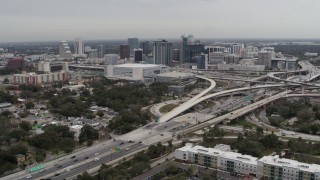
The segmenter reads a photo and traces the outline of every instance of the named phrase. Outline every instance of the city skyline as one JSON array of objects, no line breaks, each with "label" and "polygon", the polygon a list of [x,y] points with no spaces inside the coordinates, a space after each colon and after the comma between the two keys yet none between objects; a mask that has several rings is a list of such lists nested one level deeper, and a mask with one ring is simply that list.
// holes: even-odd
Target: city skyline
[{"label": "city skyline", "polygon": [[117,0],[110,0],[107,2],[98,0],[94,3],[84,0],[54,1],[32,0],[26,2],[15,0],[3,2],[0,8],[0,21],[2,25],[0,32],[0,42],[35,41],[39,41],[69,39],[80,36],[84,39],[125,39],[129,37],[138,37],[143,39],[156,38],[178,38],[182,34],[186,34],[190,33],[194,34],[199,38],[315,38],[319,37],[320,27],[316,22],[320,14],[317,10],[320,4],[320,2],[315,0],[302,1],[296,0],[280,0],[282,1],[271,0],[264,4],[256,0],[244,0],[240,1],[234,0],[200,0],[196,1],[188,0],[178,0],[174,1],[164,0],[135,0],[131,1]]}]

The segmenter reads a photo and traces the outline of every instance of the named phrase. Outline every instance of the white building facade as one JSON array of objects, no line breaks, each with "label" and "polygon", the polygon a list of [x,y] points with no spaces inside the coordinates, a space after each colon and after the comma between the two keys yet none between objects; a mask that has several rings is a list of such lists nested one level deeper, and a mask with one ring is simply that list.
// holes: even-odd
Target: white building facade
[{"label": "white building facade", "polygon": [[212,148],[208,148],[200,146],[194,146],[188,142],[184,147],[175,150],[175,159],[181,161],[213,168],[223,171],[239,174],[250,175],[254,176],[260,179],[263,177],[267,179],[276,180],[320,180],[320,165],[303,163],[294,160],[279,158],[279,156],[265,156],[260,159],[249,155],[245,155],[238,153],[229,151],[231,149],[223,149],[218,147]]},{"label": "white building facade", "polygon": [[105,75],[107,78],[116,79],[123,79],[135,81],[144,81],[148,78],[152,78],[152,80],[154,76],[163,72],[167,72],[168,68],[167,66],[151,64],[123,64],[119,65],[105,66]]}]

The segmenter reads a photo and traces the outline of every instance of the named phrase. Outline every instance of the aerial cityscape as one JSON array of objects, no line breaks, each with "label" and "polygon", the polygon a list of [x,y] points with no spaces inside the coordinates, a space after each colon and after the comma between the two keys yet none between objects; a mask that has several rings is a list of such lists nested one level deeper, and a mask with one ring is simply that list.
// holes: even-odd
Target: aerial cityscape
[{"label": "aerial cityscape", "polygon": [[320,16],[316,7],[320,7],[320,1],[310,0],[307,6],[299,0],[273,0],[263,5],[255,0],[185,0],[182,5],[182,0],[135,0],[129,1],[117,0],[89,2],[84,0],[56,1],[30,0],[26,2],[2,2],[0,8],[0,176],[1,180],[43,179],[62,180],[122,180],[126,179],[143,180],[203,180],[320,180],[320,38],[320,28],[316,21]]}]

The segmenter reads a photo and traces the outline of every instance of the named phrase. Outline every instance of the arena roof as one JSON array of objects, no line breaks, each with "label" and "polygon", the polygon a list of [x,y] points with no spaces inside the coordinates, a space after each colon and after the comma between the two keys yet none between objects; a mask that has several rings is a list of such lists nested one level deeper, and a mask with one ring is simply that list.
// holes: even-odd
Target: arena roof
[{"label": "arena roof", "polygon": [[118,67],[129,68],[146,68],[159,67],[159,65],[153,64],[121,64],[119,65],[114,65],[114,67]]}]

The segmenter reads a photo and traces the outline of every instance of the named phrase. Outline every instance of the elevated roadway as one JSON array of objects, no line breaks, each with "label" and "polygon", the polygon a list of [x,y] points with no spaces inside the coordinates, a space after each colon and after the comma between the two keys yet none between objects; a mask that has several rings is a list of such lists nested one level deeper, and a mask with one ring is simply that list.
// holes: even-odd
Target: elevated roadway
[{"label": "elevated roadway", "polygon": [[216,84],[217,83],[213,80],[202,76],[196,76],[197,78],[202,79],[203,79],[210,82],[211,83],[210,87],[206,89],[200,93],[184,103],[177,107],[173,110],[166,114],[160,117],[158,121],[161,122],[166,122],[166,121],[171,119],[176,116],[188,109],[189,104],[193,104],[193,102],[197,100],[209,92],[213,89],[215,88]]},{"label": "elevated roadway", "polygon": [[[239,88],[228,90],[223,91],[211,94],[197,99],[192,101],[188,101],[185,103],[177,107],[168,113],[163,116],[159,118],[159,122],[162,123],[170,120],[180,114],[199,103],[205,100],[215,97],[225,94],[241,91],[251,90],[252,89],[270,88],[281,87],[285,87],[289,85],[285,84],[273,84],[271,85],[266,85],[254,86]],[[293,85],[290,86],[298,86],[293,84]]]},{"label": "elevated roadway", "polygon": [[245,79],[229,78],[225,78],[217,76],[212,76],[207,78],[214,79],[224,80],[237,81],[246,82],[255,83],[270,84],[275,84],[271,82],[265,82],[252,79]]}]

